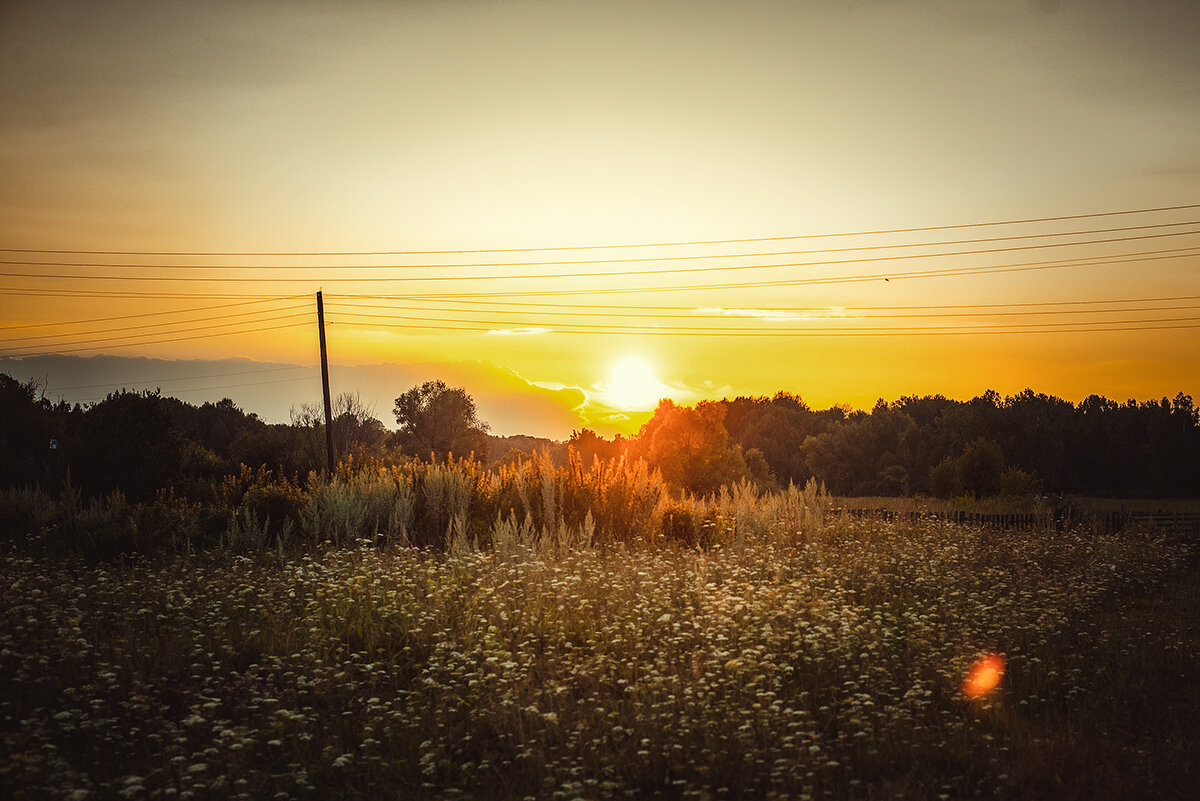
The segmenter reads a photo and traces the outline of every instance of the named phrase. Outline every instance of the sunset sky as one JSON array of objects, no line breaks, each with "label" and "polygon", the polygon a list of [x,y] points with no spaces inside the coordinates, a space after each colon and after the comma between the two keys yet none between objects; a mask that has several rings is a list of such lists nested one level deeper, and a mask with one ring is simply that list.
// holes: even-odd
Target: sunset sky
[{"label": "sunset sky", "polygon": [[[452,374],[507,431],[566,437],[574,425],[630,431],[663,394],[681,401],[790,390],[816,407],[938,393],[959,398],[1031,388],[1077,401],[1094,392],[1121,400],[1200,393],[1200,4],[1186,0],[746,2],[489,2],[3,2],[0,12],[0,357],[76,354],[316,365],[315,291],[326,296],[331,361],[345,372],[373,364],[413,383]],[[319,398],[319,384],[247,367],[211,378],[213,400],[252,383],[282,407]],[[64,369],[47,383],[71,401],[105,393]],[[384,422],[403,385],[379,388]]]}]

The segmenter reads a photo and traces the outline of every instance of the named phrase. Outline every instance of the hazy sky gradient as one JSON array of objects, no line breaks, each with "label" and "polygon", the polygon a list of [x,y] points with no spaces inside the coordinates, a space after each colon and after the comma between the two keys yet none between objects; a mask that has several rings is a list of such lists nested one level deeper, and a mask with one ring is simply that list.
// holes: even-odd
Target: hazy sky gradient
[{"label": "hazy sky gradient", "polygon": [[[0,14],[0,247],[53,249],[251,251],[475,249],[759,237],[948,224],[1200,203],[1200,5],[1194,2],[907,0],[871,2],[547,2],[267,3],[4,3]],[[541,384],[575,386],[599,396],[611,365],[630,353],[645,358],[683,401],[714,394],[795,391],[817,404],[939,392],[965,398],[991,387],[1013,393],[1027,386],[1078,400],[1091,391],[1118,397],[1200,392],[1196,330],[1055,335],[790,340],[551,334],[507,338],[462,332],[383,333],[342,327],[330,330],[335,363],[487,361]],[[715,307],[912,305],[1200,295],[1200,267],[1194,259],[1142,265],[750,291],[591,297],[582,301]],[[248,356],[263,360],[313,360],[311,331],[114,350],[178,358]],[[100,317],[95,300],[4,298],[4,323]],[[308,271],[311,284],[236,286],[234,292],[384,292]],[[200,306],[197,301],[102,301],[104,314]],[[1102,253],[1196,244],[1193,238],[1102,249]],[[0,286],[50,286],[45,280],[2,278]],[[618,286],[580,279],[546,288]]]}]

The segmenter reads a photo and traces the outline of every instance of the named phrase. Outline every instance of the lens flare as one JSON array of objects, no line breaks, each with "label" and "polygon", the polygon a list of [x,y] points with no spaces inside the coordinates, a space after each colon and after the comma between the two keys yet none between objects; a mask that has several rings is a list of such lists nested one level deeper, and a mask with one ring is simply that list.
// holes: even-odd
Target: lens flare
[{"label": "lens flare", "polygon": [[1005,660],[1002,654],[991,653],[980,657],[975,661],[964,680],[963,685],[963,693],[969,700],[976,700],[982,698],[991,692],[1001,683],[1005,670]]}]

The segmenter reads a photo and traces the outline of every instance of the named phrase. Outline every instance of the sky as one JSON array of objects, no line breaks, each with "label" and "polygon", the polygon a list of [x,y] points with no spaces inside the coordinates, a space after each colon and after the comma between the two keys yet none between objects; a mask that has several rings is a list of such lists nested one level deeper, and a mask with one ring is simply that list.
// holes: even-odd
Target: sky
[{"label": "sky", "polygon": [[[686,2],[420,2],[6,2],[0,5],[0,297],[0,358],[116,356],[175,361],[210,375],[196,360],[315,366],[318,357],[314,293],[324,294],[330,362],[417,382],[446,376],[490,399],[499,432],[566,437],[574,427],[633,431],[661,395],[680,401],[792,391],[817,408],[918,395],[1014,394],[1028,387],[1076,401],[1094,393],[1118,399],[1200,394],[1200,47],[1200,5],[1185,0],[985,2],[981,0]],[[255,399],[275,389],[272,410],[319,397],[311,384],[255,372]],[[240,367],[205,382],[237,400]],[[47,379],[50,388],[98,384],[67,371]],[[406,386],[379,387],[381,419]],[[133,379],[110,360],[113,383]]]}]

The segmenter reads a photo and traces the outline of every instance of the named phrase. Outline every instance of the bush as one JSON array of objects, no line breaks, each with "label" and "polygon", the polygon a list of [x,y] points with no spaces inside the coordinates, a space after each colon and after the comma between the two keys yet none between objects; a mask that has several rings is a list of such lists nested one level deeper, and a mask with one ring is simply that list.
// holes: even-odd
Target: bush
[{"label": "bush", "polygon": [[289,530],[299,522],[301,511],[305,504],[305,496],[301,489],[284,477],[277,480],[256,481],[246,492],[239,506],[239,510],[262,521],[264,532],[281,538],[286,526]]},{"label": "bush", "polygon": [[1014,467],[1010,467],[1001,475],[1000,484],[1000,494],[1006,499],[1028,498],[1039,494],[1041,483],[1037,476]]},{"label": "bush", "polygon": [[960,484],[963,490],[980,498],[993,496],[999,493],[1001,486],[1001,475],[1004,469],[1004,456],[998,445],[991,441],[981,437],[968,444],[959,460],[957,466]]},{"label": "bush", "polygon": [[930,470],[930,488],[931,494],[938,498],[945,499],[957,496],[963,492],[959,476],[957,460],[951,457],[947,457]]},{"label": "bush", "polygon": [[22,540],[31,535],[38,534],[59,515],[58,504],[39,488],[22,487],[0,490],[0,538],[7,540]]},{"label": "bush", "polygon": [[689,503],[678,501],[668,501],[660,511],[660,537],[666,543],[671,543],[689,546],[695,546],[699,544],[701,539],[701,527],[704,520],[703,516],[698,516]]}]

